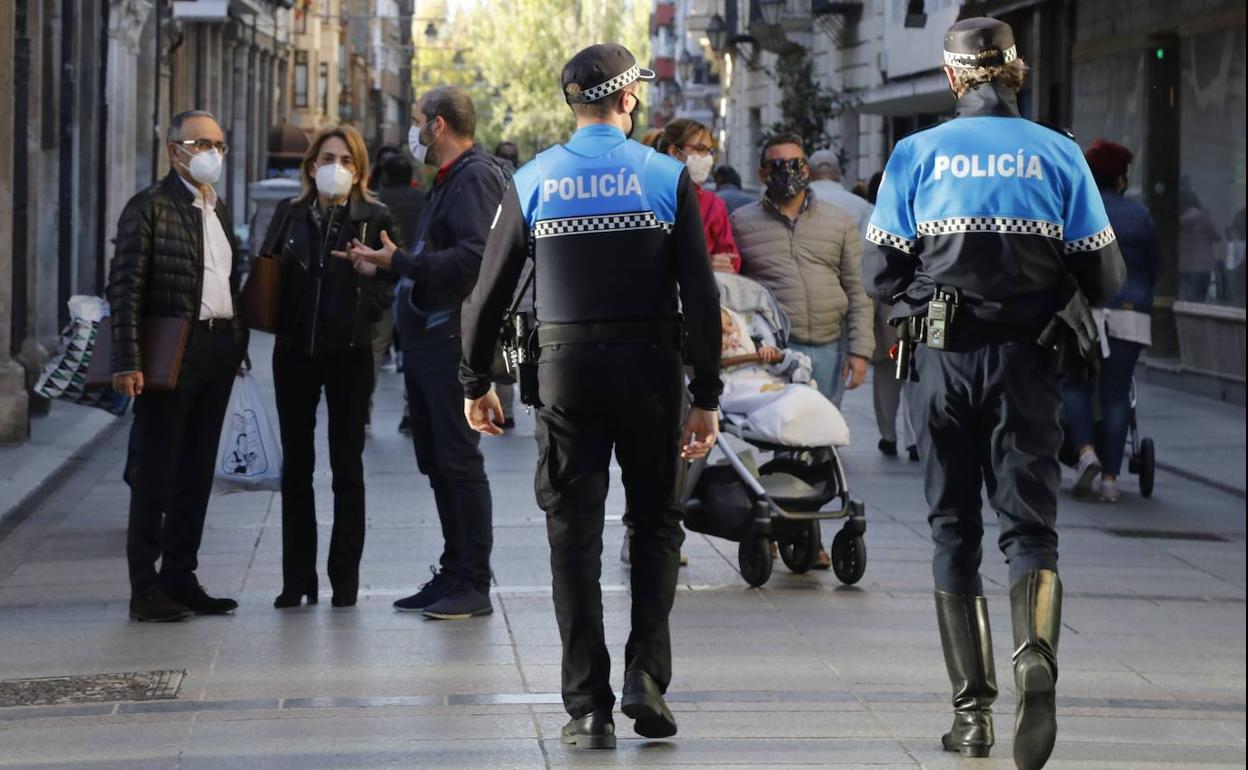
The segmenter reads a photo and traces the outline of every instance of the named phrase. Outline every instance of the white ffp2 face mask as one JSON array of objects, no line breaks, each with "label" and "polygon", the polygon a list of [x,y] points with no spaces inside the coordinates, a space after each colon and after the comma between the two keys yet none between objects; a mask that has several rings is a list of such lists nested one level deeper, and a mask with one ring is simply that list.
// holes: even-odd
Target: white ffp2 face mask
[{"label": "white ffp2 face mask", "polygon": [[213,185],[220,179],[223,161],[221,154],[218,150],[214,149],[206,152],[201,152],[193,155],[186,167],[194,180],[205,185]]},{"label": "white ffp2 face mask", "polygon": [[689,154],[686,159],[685,164],[691,178],[696,184],[703,185],[710,176],[713,166],[714,161],[712,155]]},{"label": "white ffp2 face mask", "polygon": [[429,147],[423,144],[420,139],[421,127],[415,126],[409,127],[408,142],[409,149],[417,162],[422,165],[426,163]]},{"label": "white ffp2 face mask", "polygon": [[337,163],[318,166],[315,175],[315,181],[318,191],[330,199],[336,200],[345,196],[349,193],[354,183],[354,176],[351,171]]}]

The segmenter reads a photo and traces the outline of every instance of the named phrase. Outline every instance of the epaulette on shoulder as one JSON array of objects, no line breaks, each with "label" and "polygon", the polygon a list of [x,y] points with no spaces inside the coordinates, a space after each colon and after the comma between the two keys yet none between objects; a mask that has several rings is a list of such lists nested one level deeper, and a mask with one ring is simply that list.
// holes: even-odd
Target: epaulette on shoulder
[{"label": "epaulette on shoulder", "polygon": [[1035,123],[1061,134],[1074,142],[1077,136],[1069,129],[1044,120],[1036,120]]}]

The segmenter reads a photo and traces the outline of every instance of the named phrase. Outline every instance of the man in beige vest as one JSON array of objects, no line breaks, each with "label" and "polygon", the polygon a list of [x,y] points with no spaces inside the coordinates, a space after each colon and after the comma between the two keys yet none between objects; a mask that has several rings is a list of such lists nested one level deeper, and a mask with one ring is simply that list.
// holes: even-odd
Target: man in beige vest
[{"label": "man in beige vest", "polygon": [[765,140],[760,159],[759,179],[766,188],[765,198],[734,210],[730,220],[742,257],[741,273],[763,284],[772,291],[791,322],[789,346],[812,357],[813,376],[821,392],[839,406],[844,390],[861,386],[874,349],[872,306],[864,291],[861,276],[862,242],[856,222],[841,208],[820,200],[808,187],[811,174],[800,136],[780,133]]}]

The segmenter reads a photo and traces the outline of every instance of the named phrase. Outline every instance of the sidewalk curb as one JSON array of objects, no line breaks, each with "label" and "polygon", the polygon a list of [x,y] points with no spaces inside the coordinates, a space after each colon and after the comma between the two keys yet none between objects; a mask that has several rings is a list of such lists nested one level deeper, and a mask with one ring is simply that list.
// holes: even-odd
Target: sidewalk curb
[{"label": "sidewalk curb", "polygon": [[102,425],[96,433],[86,440],[58,465],[54,468],[14,505],[7,510],[0,512],[0,542],[5,539],[52,495],[60,485],[86,462],[93,457],[98,449],[119,429],[128,422],[120,417]]},{"label": "sidewalk curb", "polygon": [[1193,482],[1208,486],[1230,495],[1243,499],[1248,498],[1248,492],[1242,488],[1206,477],[1196,472],[1158,461],[1154,461],[1156,468],[1178,476]]}]

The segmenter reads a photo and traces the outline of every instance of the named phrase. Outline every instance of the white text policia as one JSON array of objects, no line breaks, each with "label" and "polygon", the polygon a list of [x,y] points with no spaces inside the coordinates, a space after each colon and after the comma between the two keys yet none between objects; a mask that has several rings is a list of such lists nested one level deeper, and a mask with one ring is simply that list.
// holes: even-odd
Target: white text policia
[{"label": "white text policia", "polygon": [[1017,177],[1044,181],[1044,175],[1041,160],[1038,155],[1028,155],[1020,149],[1016,154],[1001,154],[984,156],[959,154],[951,156],[937,155],[934,160],[933,178],[939,180],[943,173],[947,172],[958,178],[971,177]]}]

